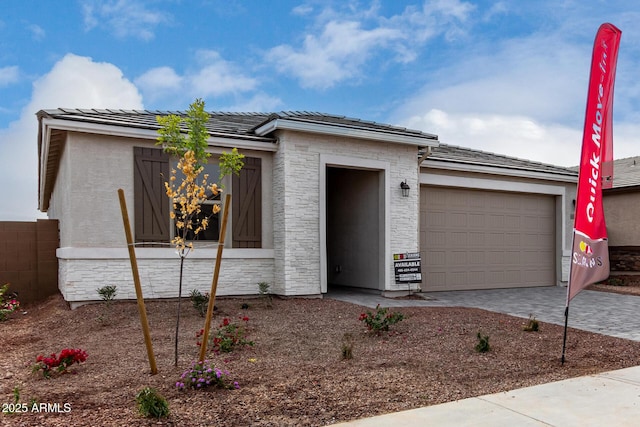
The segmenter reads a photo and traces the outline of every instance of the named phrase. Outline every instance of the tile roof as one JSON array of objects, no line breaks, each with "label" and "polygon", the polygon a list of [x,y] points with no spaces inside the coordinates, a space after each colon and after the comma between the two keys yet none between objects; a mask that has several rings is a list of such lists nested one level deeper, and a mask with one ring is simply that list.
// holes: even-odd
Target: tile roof
[{"label": "tile roof", "polygon": [[614,189],[627,187],[640,186],[640,156],[632,157],[614,160],[613,187]]},{"label": "tile roof", "polygon": [[438,147],[432,148],[432,154],[427,158],[433,161],[475,165],[501,168],[504,169],[512,169],[555,174],[577,177],[577,172],[570,168],[552,165],[488,152],[440,143]]},{"label": "tile roof", "polygon": [[[248,138],[259,141],[274,142],[274,138],[257,136],[255,130],[266,123],[278,119],[309,123],[333,125],[347,129],[363,130],[421,138],[432,142],[438,140],[436,135],[401,127],[337,115],[304,111],[283,111],[274,113],[236,112],[209,112],[210,119],[206,126],[211,136],[222,136],[234,138]],[[133,110],[111,109],[77,109],[60,108],[39,111],[37,116],[107,125],[124,126],[143,129],[157,130],[159,126],[155,116],[172,114],[184,116],[184,111]],[[576,172],[570,169],[457,146],[441,144],[437,147],[432,147],[432,153],[428,159],[435,161],[496,167],[506,169],[515,169],[573,176],[577,176]]]},{"label": "tile roof", "polygon": [[[210,119],[206,126],[211,135],[221,135],[233,137],[247,137],[271,140],[273,138],[260,137],[255,134],[255,129],[266,123],[276,119],[283,119],[309,123],[326,124],[352,129],[357,129],[404,135],[432,140],[437,140],[437,136],[423,132],[385,124],[323,113],[302,111],[285,111],[276,113],[209,112]],[[79,121],[120,126],[127,126],[146,129],[158,129],[159,126],[156,121],[156,116],[172,114],[186,116],[186,112],[180,111],[119,110],[115,109],[75,109],[59,108],[39,112],[38,117],[47,116],[51,118]]]}]

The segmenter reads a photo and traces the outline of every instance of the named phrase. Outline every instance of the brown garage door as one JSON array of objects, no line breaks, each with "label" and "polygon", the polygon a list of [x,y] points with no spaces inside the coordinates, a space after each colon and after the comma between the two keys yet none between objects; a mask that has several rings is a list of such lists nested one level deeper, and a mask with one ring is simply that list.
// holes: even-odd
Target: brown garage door
[{"label": "brown garage door", "polygon": [[553,196],[424,186],[421,189],[420,224],[420,234],[423,278],[422,289],[428,291],[483,289],[515,287],[546,286],[555,285],[555,201]]}]

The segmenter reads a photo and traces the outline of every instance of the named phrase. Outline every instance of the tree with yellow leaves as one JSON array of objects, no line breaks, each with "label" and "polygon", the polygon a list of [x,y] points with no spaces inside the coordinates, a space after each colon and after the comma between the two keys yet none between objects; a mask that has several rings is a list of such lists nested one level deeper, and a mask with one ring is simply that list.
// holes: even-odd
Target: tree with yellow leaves
[{"label": "tree with yellow leaves", "polygon": [[[172,204],[170,215],[175,225],[175,235],[172,240],[180,259],[180,270],[177,318],[175,336],[175,365],[178,365],[178,341],[184,262],[185,258],[194,248],[191,238],[195,239],[209,226],[210,216],[201,216],[203,203],[216,197],[223,190],[215,183],[211,183],[208,174],[203,174],[204,167],[210,154],[206,152],[208,133],[205,126],[210,117],[204,109],[205,104],[203,100],[197,98],[190,106],[185,117],[174,115],[158,116],[157,121],[160,125],[158,141],[167,153],[178,156],[179,160],[176,168],[171,170],[171,175],[165,183],[165,190]],[[220,181],[227,174],[233,173],[238,174],[243,165],[243,156],[234,148],[231,153],[222,153],[220,160]],[[221,207],[215,203],[211,216],[217,214]]]}]

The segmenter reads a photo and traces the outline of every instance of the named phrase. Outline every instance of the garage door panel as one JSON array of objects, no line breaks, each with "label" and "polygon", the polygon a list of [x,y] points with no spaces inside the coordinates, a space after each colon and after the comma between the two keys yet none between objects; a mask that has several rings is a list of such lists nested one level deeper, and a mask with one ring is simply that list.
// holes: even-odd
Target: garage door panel
[{"label": "garage door panel", "polygon": [[448,240],[450,244],[455,246],[456,247],[464,247],[468,245],[469,244],[469,240],[468,233],[465,231],[461,232],[453,232],[449,233],[448,238]]},{"label": "garage door panel", "polygon": [[430,251],[425,253],[426,255],[422,256],[422,259],[429,259],[431,264],[434,269],[438,267],[447,265],[446,256],[447,258],[447,253],[443,251],[435,252],[437,251]]},{"label": "garage door panel", "polygon": [[483,251],[469,251],[468,254],[469,265],[471,266],[484,265],[486,262],[486,253]]},{"label": "garage door panel", "polygon": [[512,250],[516,250],[522,246],[521,237],[521,235],[517,233],[513,232],[509,232],[504,235],[504,247]]},{"label": "garage door panel", "polygon": [[467,251],[450,251],[446,253],[446,266],[467,266]]},{"label": "garage door panel", "polygon": [[432,187],[421,187],[421,245],[423,280],[422,288],[426,291],[501,288],[510,287],[555,285],[555,200],[553,196]]},{"label": "garage door panel", "polygon": [[467,243],[470,249],[471,248],[475,248],[484,247],[487,245],[485,244],[486,238],[485,233],[483,232],[470,231],[467,235],[468,237]]},{"label": "garage door panel", "polygon": [[[447,233],[444,231],[435,231],[431,233],[429,233],[429,238],[432,240],[434,249],[435,248],[444,248],[446,244],[447,240]],[[426,231],[425,233],[425,237],[427,235]]]},{"label": "garage door panel", "polygon": [[468,215],[469,227],[474,228],[480,228],[478,227],[484,228],[486,225],[486,219],[485,214],[475,213],[471,213]]}]

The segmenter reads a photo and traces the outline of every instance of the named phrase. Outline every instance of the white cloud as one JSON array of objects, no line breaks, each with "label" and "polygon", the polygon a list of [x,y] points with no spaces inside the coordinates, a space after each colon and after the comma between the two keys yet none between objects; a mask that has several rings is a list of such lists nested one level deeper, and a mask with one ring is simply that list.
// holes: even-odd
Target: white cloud
[{"label": "white cloud", "polygon": [[41,27],[35,24],[31,24],[27,27],[30,32],[31,32],[32,36],[33,39],[37,41],[42,41],[46,37],[46,33],[44,29]]},{"label": "white cloud", "polygon": [[283,103],[280,98],[272,97],[267,94],[260,92],[249,99],[228,107],[222,107],[221,110],[225,111],[248,112],[271,112],[276,111],[282,108]]},{"label": "white cloud", "polygon": [[253,91],[258,85],[258,80],[245,74],[240,67],[232,62],[224,60],[217,51],[209,50],[201,50],[196,53],[197,66],[193,69],[186,71],[184,75],[180,75],[173,69],[169,67],[161,67],[152,69],[135,79],[135,83],[140,87],[144,94],[146,99],[153,100],[171,97],[185,98],[183,100],[198,98],[226,96]]},{"label": "white cloud", "polygon": [[202,66],[199,70],[188,76],[189,83],[193,95],[204,96],[220,96],[225,94],[246,92],[254,89],[257,85],[257,80],[244,74],[239,67],[232,63],[223,59],[218,52],[210,50],[201,50],[196,53],[198,60]]},{"label": "white cloud", "polygon": [[293,15],[298,15],[302,16],[310,14],[313,10],[312,6],[307,4],[303,4],[295,7],[291,10]]},{"label": "white cloud", "polygon": [[[579,160],[590,56],[590,46],[569,43],[553,34],[495,42],[488,52],[482,44],[474,46],[476,51],[468,51],[432,75],[427,84],[404,102],[392,115],[391,122],[437,134],[442,142],[546,163],[568,166],[577,164]],[[616,140],[616,145],[625,146],[624,142]]]},{"label": "white cloud", "polygon": [[157,11],[153,11],[147,8],[141,0],[111,0],[107,1],[99,0],[83,0],[82,5],[84,20],[85,30],[89,31],[96,27],[105,28],[113,32],[115,36],[120,38],[133,37],[139,38],[143,40],[152,40],[155,36],[154,30],[158,25],[169,22],[169,17],[163,13]]},{"label": "white cloud", "polygon": [[0,87],[8,86],[9,85],[15,83],[19,80],[19,70],[18,66],[9,66],[0,68]]},{"label": "white cloud", "polygon": [[184,79],[175,72],[171,67],[164,66],[151,69],[134,80],[135,84],[145,93],[145,98],[151,101],[156,100],[165,96],[181,92],[184,80]]},{"label": "white cloud", "polygon": [[332,20],[324,28],[323,32],[319,36],[307,35],[301,49],[297,50],[288,45],[281,45],[271,49],[267,55],[267,60],[274,64],[279,72],[292,74],[298,78],[303,87],[326,89],[341,81],[358,77],[364,64],[376,48],[381,48],[389,42],[403,37],[402,33],[396,29],[384,28],[377,28],[370,30],[363,29],[359,22],[351,21],[338,22]]},{"label": "white cloud", "polygon": [[535,117],[542,121],[552,120],[571,125],[577,124],[584,110],[590,55],[587,47],[571,45],[548,36],[512,40],[494,46],[489,54],[480,47],[478,53],[469,52],[463,59],[453,61],[430,76],[429,83],[406,102],[401,111],[426,111],[434,108],[450,112],[462,113],[475,111],[479,112],[523,115]]},{"label": "white cloud", "polygon": [[[369,9],[363,10],[357,9],[351,2],[345,5],[345,11],[341,13],[329,8],[325,9],[318,14],[316,26],[316,30],[310,30],[301,41],[300,48],[285,43],[266,51],[265,58],[281,73],[290,75],[299,80],[303,87],[319,89],[326,89],[345,81],[358,81],[366,75],[366,66],[372,58],[380,56],[389,61],[404,63],[413,61],[425,42],[442,33],[449,41],[465,34],[464,24],[475,7],[471,4],[457,0],[424,1],[422,8],[412,6],[408,7],[400,14],[388,18],[379,15],[379,5],[374,1]],[[294,8],[293,14],[309,13],[309,8]]]},{"label": "white cloud", "polygon": [[0,204],[0,220],[32,220],[38,215],[37,210],[37,120],[34,114],[40,110],[60,107],[79,108],[110,108],[143,109],[142,99],[135,86],[122,76],[122,72],[112,64],[93,62],[90,58],[67,54],[47,73],[34,82],[31,100],[22,111],[19,119],[0,131],[0,167],[6,203]]},{"label": "white cloud", "polygon": [[450,113],[434,109],[422,114],[409,117],[400,124],[409,128],[420,129],[437,134],[442,143],[546,163],[564,166],[571,166],[578,163],[581,140],[581,131],[557,124],[542,124],[529,117],[524,116],[500,114]]}]

